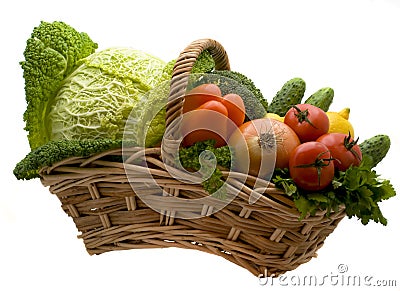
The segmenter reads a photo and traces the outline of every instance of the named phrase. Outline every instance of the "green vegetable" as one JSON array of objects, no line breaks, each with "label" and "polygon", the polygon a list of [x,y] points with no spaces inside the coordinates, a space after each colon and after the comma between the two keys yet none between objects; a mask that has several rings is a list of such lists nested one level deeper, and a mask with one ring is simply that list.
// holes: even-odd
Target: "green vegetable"
[{"label": "green vegetable", "polygon": [[132,139],[137,140],[139,146],[152,147],[158,145],[162,140],[165,130],[166,124],[165,120],[166,114],[166,105],[170,87],[170,80],[165,82],[161,83],[147,93],[146,102],[142,106],[143,113],[140,119],[137,120],[133,119],[133,127],[137,127],[137,131],[125,132],[125,139]]},{"label": "green vegetable", "polygon": [[269,104],[259,89],[255,85],[253,81],[243,74],[235,71],[219,70],[214,70],[211,74],[196,76],[188,86],[188,90],[189,90],[199,85],[209,83],[215,84],[219,86],[223,95],[231,93],[235,93],[242,97],[246,110],[246,120],[251,120],[264,117]]},{"label": "green vegetable", "polygon": [[[181,148],[179,151],[179,160],[183,167],[187,169],[191,169],[196,171],[200,170],[201,166],[207,167],[207,162],[203,157],[202,165],[201,162],[201,153],[208,151],[214,154],[216,160],[216,164],[225,168],[230,169],[231,167],[231,151],[228,146],[224,146],[219,148],[215,148],[215,140],[208,140],[195,143],[193,146],[186,148]],[[212,175],[202,183],[205,190],[211,194],[215,193],[218,190],[224,185],[224,180],[222,180],[222,174],[221,170],[217,166],[215,169],[210,167],[210,169],[202,169],[204,174],[208,176],[210,174]],[[211,169],[214,172],[210,173]]]},{"label": "green vegetable", "polygon": [[[192,68],[191,73],[195,74],[202,73],[209,73],[213,71],[215,67],[215,62],[208,50],[203,50],[205,51],[201,52],[195,63]],[[174,66],[175,66],[176,61],[175,59],[170,61],[166,64],[166,65],[164,69],[164,73],[168,77],[166,78],[171,79]]]},{"label": "green vegetable", "polygon": [[[86,156],[119,146],[123,138],[134,144],[143,145],[143,139],[147,146],[153,146],[160,141],[165,130],[165,109],[157,113],[153,107],[154,103],[161,102],[164,108],[169,91],[169,83],[174,62],[166,63],[146,53],[128,48],[111,48],[95,53],[98,44],[91,42],[87,34],[76,32],[72,27],[60,22],[48,23],[42,22],[40,26],[34,30],[32,37],[28,40],[25,52],[25,61],[21,62],[25,77],[28,107],[24,116],[32,150],[15,168],[14,173],[18,179],[29,179],[38,177],[38,172],[40,168],[74,156]],[[195,64],[194,71],[213,70],[215,64],[209,52],[204,52]]]},{"label": "green vegetable", "polygon": [[306,87],[306,84],[304,80],[300,78],[293,78],[285,83],[282,88],[278,91],[272,100],[268,108],[268,112],[277,114],[280,116],[285,116],[286,112],[294,105],[301,103],[301,101],[304,95]]},{"label": "green vegetable", "polygon": [[83,64],[67,77],[54,98],[53,104],[47,116],[50,140],[75,139],[123,139],[127,118],[137,121],[130,123],[129,132],[131,132],[130,138],[139,138],[138,133],[141,129],[144,104],[148,103],[146,93],[163,81],[163,71],[165,62],[144,52],[127,48],[109,48],[91,55],[83,60]]},{"label": "green vegetable", "polygon": [[320,89],[311,95],[304,103],[313,105],[320,108],[325,111],[325,112],[329,110],[330,105],[332,104],[334,95],[334,91],[333,89],[329,87],[325,87]]},{"label": "green vegetable", "polygon": [[287,169],[279,170],[275,172],[272,180],[276,186],[284,190],[286,194],[292,197],[296,206],[301,214],[300,219],[308,215],[312,215],[319,210],[326,210],[327,217],[333,211],[338,211],[339,207],[344,205],[347,216],[350,217],[356,216],[360,219],[362,224],[367,224],[370,220],[386,225],[387,221],[380,209],[378,203],[395,196],[396,192],[389,180],[380,179],[378,174],[371,168],[369,159],[371,159],[368,155],[359,167],[351,167],[344,172],[337,172],[331,186],[318,192],[310,192],[299,189],[290,177]]},{"label": "green vegetable", "polygon": [[200,54],[195,63],[193,66],[191,73],[195,74],[202,73],[207,73],[212,72],[215,68],[215,62],[213,58],[210,53],[206,50]]},{"label": "green vegetable", "polygon": [[[49,141],[68,139],[122,139],[128,117],[137,122],[131,122],[129,131],[133,133],[139,133],[145,100],[145,93],[170,77],[164,71],[166,63],[155,57],[140,51],[129,48],[111,48],[96,52],[97,44],[93,43],[87,34],[76,32],[72,27],[60,22],[48,23],[42,22],[40,26],[35,29],[27,43],[25,51],[25,61],[21,62],[24,72],[26,95],[28,106],[24,117],[29,134],[28,139],[33,150]],[[131,135],[138,138],[138,134]]]},{"label": "green vegetable", "polygon": [[369,156],[373,159],[371,161],[371,168],[375,167],[386,155],[390,148],[391,142],[389,136],[381,134],[372,137],[366,140],[359,144],[362,154],[364,159],[365,156]]},{"label": "green vegetable", "polygon": [[24,53],[25,60],[20,63],[23,70],[23,76],[25,80],[25,88],[27,108],[24,114],[25,128],[28,132],[28,137],[31,148],[33,149],[47,142],[50,138],[48,128],[48,121],[45,117],[50,108],[52,102],[64,79],[78,67],[82,63],[82,59],[90,55],[97,49],[98,45],[92,41],[86,33],[80,33],[70,26],[62,22],[52,22],[54,23],[41,22],[39,26],[34,28],[30,38],[27,41]]},{"label": "green vegetable", "polygon": [[238,83],[234,83],[230,82],[230,86],[226,86],[226,93],[225,88],[221,88],[222,94],[235,93],[242,97],[245,105],[247,119],[251,120],[264,117],[267,111],[268,105],[268,101],[264,97],[260,89],[258,89],[254,83],[250,78],[243,74],[235,71],[226,71],[228,70],[221,71],[217,71],[213,72],[218,75],[232,79]]},{"label": "green vegetable", "polygon": [[100,139],[96,140],[69,140],[51,141],[33,150],[22,160],[15,166],[13,173],[17,179],[31,179],[39,177],[39,170],[43,167],[50,166],[67,158],[74,157],[87,157],[110,149],[117,148],[122,146],[122,140]]},{"label": "green vegetable", "polygon": [[350,167],[345,173],[341,172],[339,176],[336,180],[337,195],[341,201],[346,205],[346,214],[350,217],[356,216],[361,219],[361,222],[365,225],[371,220],[387,226],[387,220],[383,215],[377,203],[393,197],[397,194],[389,180],[380,179],[376,172],[371,169],[368,162],[364,162],[360,167]]}]

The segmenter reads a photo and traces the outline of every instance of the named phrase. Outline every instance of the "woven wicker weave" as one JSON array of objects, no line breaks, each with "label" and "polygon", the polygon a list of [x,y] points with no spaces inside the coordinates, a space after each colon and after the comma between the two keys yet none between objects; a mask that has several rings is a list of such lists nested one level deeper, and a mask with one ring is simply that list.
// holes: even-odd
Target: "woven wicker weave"
[{"label": "woven wicker weave", "polygon": [[[216,198],[210,197],[201,185],[193,183],[195,176],[184,179],[177,179],[178,174],[191,175],[180,170],[170,171],[175,159],[174,150],[179,144],[174,135],[182,113],[183,98],[187,83],[187,78],[196,59],[203,50],[207,49],[215,59],[217,69],[229,69],[229,63],[225,50],[218,42],[208,39],[194,41],[180,55],[175,66],[167,108],[166,122],[167,128],[162,146],[153,148],[122,148],[108,151],[91,157],[75,157],[64,160],[50,167],[43,168],[40,173],[43,185],[59,198],[63,209],[74,221],[89,254],[100,254],[108,251],[132,249],[174,247],[194,249],[220,256],[246,269],[256,276],[275,276],[294,269],[316,256],[316,252],[323,244],[326,237],[333,231],[344,216],[344,211],[333,213],[328,219],[323,211],[299,221],[299,214],[292,200],[268,181],[259,181],[254,177],[227,171],[222,171],[235,195],[225,204]],[[262,191],[255,203],[250,204],[249,199],[255,192],[255,182]],[[125,162],[117,162],[114,156],[123,157]]]}]

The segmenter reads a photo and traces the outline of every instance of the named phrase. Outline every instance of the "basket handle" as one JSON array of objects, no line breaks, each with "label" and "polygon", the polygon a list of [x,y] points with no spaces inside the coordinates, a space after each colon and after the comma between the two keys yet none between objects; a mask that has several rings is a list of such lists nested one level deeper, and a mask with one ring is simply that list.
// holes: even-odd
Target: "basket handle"
[{"label": "basket handle", "polygon": [[230,70],[229,60],[226,52],[222,45],[218,42],[212,39],[200,39],[195,41],[194,41],[183,50],[179,56],[174,66],[170,86],[170,91],[167,103],[166,112],[166,126],[168,127],[174,119],[182,115],[182,109],[187,86],[188,78],[195,63],[200,54],[205,50],[209,51],[215,62],[215,68],[218,70]]}]

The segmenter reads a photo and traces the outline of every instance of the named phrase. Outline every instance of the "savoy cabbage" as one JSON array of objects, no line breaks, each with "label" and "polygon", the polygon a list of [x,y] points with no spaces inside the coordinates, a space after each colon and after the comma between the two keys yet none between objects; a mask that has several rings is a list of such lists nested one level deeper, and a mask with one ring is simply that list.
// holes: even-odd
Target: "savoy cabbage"
[{"label": "savoy cabbage", "polygon": [[[66,78],[55,96],[48,115],[48,128],[50,140],[75,139],[96,139],[101,138],[122,139],[126,121],[130,116],[139,120],[143,112],[143,106],[147,92],[157,85],[162,79],[165,62],[141,51],[128,48],[110,48],[95,53],[84,59],[82,65]],[[135,126],[140,126],[139,121]]]},{"label": "savoy cabbage", "polygon": [[[167,63],[156,57],[139,50],[123,47],[117,47],[96,51],[98,45],[86,33],[77,31],[66,23],[57,21],[50,23],[42,21],[33,31],[27,42],[24,54],[25,60],[20,63],[23,70],[27,108],[24,114],[25,128],[28,132],[28,139],[32,151],[52,141],[71,140],[90,140],[107,139],[116,140],[124,138],[124,131],[128,130],[128,137],[138,144],[142,144],[145,137],[145,146],[152,146],[160,142],[165,130],[165,105],[175,59]],[[215,63],[210,54],[205,50],[196,62],[192,72],[208,72],[214,69]],[[129,118],[130,124],[126,126]]]}]

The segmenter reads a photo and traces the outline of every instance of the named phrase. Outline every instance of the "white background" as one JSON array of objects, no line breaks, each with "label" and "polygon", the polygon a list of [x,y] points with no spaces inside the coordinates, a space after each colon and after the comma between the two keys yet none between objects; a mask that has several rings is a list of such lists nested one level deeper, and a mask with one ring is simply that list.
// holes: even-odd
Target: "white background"
[{"label": "white background", "polygon": [[[15,164],[29,152],[22,116],[25,109],[24,83],[20,66],[26,39],[41,20],[49,21],[60,20],[88,33],[101,49],[113,46],[128,46],[143,50],[168,61],[176,57],[182,49],[192,41],[199,38],[214,38],[225,46],[233,69],[249,75],[269,100],[286,81],[294,77],[302,77],[307,83],[306,96],[322,87],[329,86],[335,89],[335,99],[331,109],[351,108],[351,120],[361,141],[378,133],[388,134],[392,140],[392,147],[386,159],[378,166],[377,171],[400,191],[399,168],[397,164],[400,160],[399,110],[394,103],[399,99],[400,37],[400,1],[393,0],[301,1],[208,1],[154,1],[150,0],[132,1],[23,1],[4,1],[0,13],[1,49],[1,122],[2,133],[0,173],[2,188],[0,198],[0,290],[257,290],[305,290],[310,288],[295,286],[290,276],[301,277],[314,275],[320,278],[339,274],[337,268],[341,263],[349,266],[345,275],[372,276],[371,285],[378,279],[397,280],[397,287],[382,287],[378,290],[400,290],[399,259],[400,207],[399,196],[381,204],[381,208],[390,223],[385,227],[374,223],[364,226],[355,219],[345,219],[326,241],[317,258],[287,274],[288,278],[284,282],[275,281],[273,286],[261,286],[257,278],[246,271],[218,257],[193,251],[175,249],[135,250],[88,256],[82,242],[76,238],[77,232],[72,220],[62,212],[59,201],[42,186],[39,180],[17,182],[12,173]],[[323,290],[356,289],[352,287],[335,286],[326,278]]]}]

